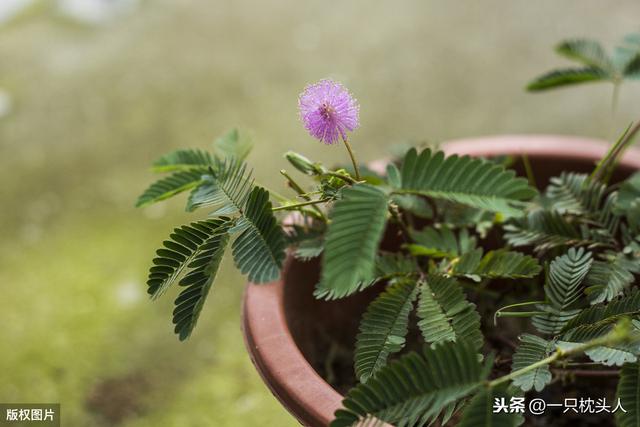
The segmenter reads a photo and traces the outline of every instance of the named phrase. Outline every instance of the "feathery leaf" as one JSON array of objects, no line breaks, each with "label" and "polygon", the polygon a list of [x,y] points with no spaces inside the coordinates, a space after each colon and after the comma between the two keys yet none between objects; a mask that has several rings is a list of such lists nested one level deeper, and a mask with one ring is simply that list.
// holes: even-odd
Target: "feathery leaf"
[{"label": "feathery leaf", "polygon": [[336,202],[330,214],[330,221],[325,240],[325,247],[322,265],[322,275],[316,291],[316,295],[324,295],[327,299],[342,298],[358,290],[361,283],[369,283],[374,277],[374,269],[376,253],[385,228],[387,207],[387,197],[381,190],[366,184],[361,184],[346,188],[342,192],[342,198]]},{"label": "feathery leaf", "polygon": [[616,397],[620,402],[625,411],[619,410],[615,413],[616,424],[620,427],[636,427],[640,426],[640,362],[626,364],[622,367],[616,393]]},{"label": "feathery leaf", "polygon": [[[508,407],[513,396],[507,392],[506,386],[497,386],[499,387],[484,388],[475,395],[466,407],[462,418],[457,427],[515,427],[520,425],[525,420],[521,414],[508,412]],[[505,403],[507,408],[505,411],[494,411],[496,401]]]},{"label": "feathery leaf", "polygon": [[197,149],[179,149],[163,156],[154,162],[152,168],[154,172],[160,172],[189,171],[195,169],[199,170],[206,169],[211,166],[215,166],[216,162],[213,156],[208,152]]},{"label": "feathery leaf", "polygon": [[390,354],[398,352],[404,347],[408,326],[408,318],[416,296],[417,288],[414,280],[404,279],[386,288],[368,307],[360,323],[360,331],[357,337],[355,352],[355,368],[356,374],[360,381],[364,383],[385,365]]},{"label": "feathery leaf", "polygon": [[234,215],[241,212],[253,187],[253,181],[251,177],[251,172],[247,172],[245,164],[232,159],[223,161],[216,170],[210,169],[210,174],[205,177],[202,184],[190,194],[187,204],[187,210],[192,211],[201,207],[213,207],[218,209],[210,215]]},{"label": "feathery leaf", "polygon": [[[520,343],[513,357],[512,368],[512,372],[519,370],[546,358],[555,347],[555,343],[531,334],[523,334],[519,337]],[[551,381],[552,376],[548,366],[544,365],[526,373],[518,376],[513,379],[512,384],[520,388],[526,392],[534,388],[538,392],[542,391],[547,384]]]},{"label": "feathery leaf", "polygon": [[214,232],[214,234],[201,245],[196,255],[186,267],[192,269],[180,280],[179,285],[185,287],[175,301],[175,308],[173,312],[173,322],[175,326],[175,331],[179,336],[179,340],[185,340],[190,336],[195,326],[207,296],[214,281],[229,239],[228,230],[230,224],[222,222]]},{"label": "feathery leaf", "polygon": [[559,247],[571,245],[576,246],[591,246],[598,243],[592,240],[573,224],[568,222],[565,218],[556,211],[549,211],[538,209],[530,212],[524,217],[504,226],[505,233],[504,237],[510,245],[516,247],[529,246],[533,246],[536,252],[544,251]]},{"label": "feathery leaf", "polygon": [[539,305],[538,309],[547,313],[540,315],[533,316],[532,322],[541,333],[554,334],[562,330],[569,320],[580,312],[574,306],[583,292],[583,282],[588,273],[593,261],[591,253],[581,249],[570,248],[567,253],[554,259],[551,263],[550,270],[544,289],[549,304]]},{"label": "feathery leaf", "polygon": [[242,134],[236,129],[232,129],[231,131],[214,141],[214,149],[216,153],[221,153],[223,158],[232,158],[237,161],[241,161],[245,159],[251,151],[253,144],[249,136],[243,133]]},{"label": "feathery leaf", "polygon": [[469,343],[477,350],[483,345],[483,338],[480,328],[480,317],[474,304],[467,301],[459,283],[455,278],[431,275],[420,285],[420,293],[417,314],[420,319],[418,325],[425,340],[433,346],[445,341],[456,341],[462,338]]},{"label": "feathery leaf", "polygon": [[604,70],[613,70],[613,65],[611,60],[599,42],[593,40],[581,39],[564,41],[556,47],[556,52],[566,57],[580,62],[585,65],[595,67]]},{"label": "feathery leaf", "polygon": [[518,216],[522,214],[523,202],[530,199],[536,195],[537,191],[529,185],[525,178],[515,178],[515,172],[511,170],[505,170],[503,166],[485,160],[463,156],[452,155],[447,157],[440,151],[434,153],[429,149],[425,149],[419,155],[415,149],[411,149],[406,154],[401,169],[401,181],[402,187],[394,192],[401,194],[418,194],[437,199],[447,200],[490,211],[503,213],[512,216]]},{"label": "feathery leaf", "polygon": [[541,268],[536,259],[523,253],[502,249],[489,252],[483,256],[483,251],[480,247],[464,254],[453,267],[451,274],[455,276],[462,276],[474,279],[483,278],[528,278],[535,277],[540,272]]},{"label": "feathery leaf", "polygon": [[561,332],[566,332],[577,327],[584,326],[589,326],[613,323],[622,317],[638,318],[640,315],[640,291],[635,287],[628,296],[615,299],[606,305],[602,304],[595,305],[581,311],[580,314],[569,321]]},{"label": "feathery leaf", "polygon": [[411,231],[410,236],[417,243],[408,245],[408,248],[413,255],[423,255],[435,258],[454,258],[477,247],[475,237],[469,235],[467,228],[462,228],[457,234],[450,228],[446,226],[438,227],[426,227],[419,231]]},{"label": "feathery leaf", "polygon": [[476,351],[472,345],[463,341],[442,343],[434,348],[425,348],[421,354],[412,352],[389,364],[381,369],[376,376],[350,390],[343,401],[344,409],[336,411],[336,417],[330,427],[343,427],[350,426],[368,417],[373,417],[393,424],[398,427],[406,427],[425,424],[433,420],[453,402],[470,394],[480,386],[486,375],[486,371],[478,360]]},{"label": "feathery leaf", "polygon": [[203,176],[209,172],[204,168],[195,168],[190,170],[179,171],[172,174],[155,182],[148,187],[138,199],[136,203],[136,207],[146,206],[156,202],[164,200],[182,192],[194,188],[203,182]]},{"label": "feathery leaf", "polygon": [[566,213],[580,215],[589,213],[592,214],[598,213],[602,202],[606,186],[598,181],[588,181],[588,175],[569,172],[563,172],[560,176],[551,178],[545,194],[546,199],[550,205],[550,209],[554,210],[562,214]]},{"label": "feathery leaf", "polygon": [[[631,341],[609,346],[600,346],[585,351],[585,354],[594,362],[603,364],[607,366],[621,366],[626,363],[636,362],[638,354],[640,354],[640,344],[635,341]],[[598,323],[590,325],[582,325],[572,329],[562,334],[557,343],[558,348],[566,350],[584,343],[604,336],[610,333],[615,328],[616,324],[612,322],[610,323]]]},{"label": "feathery leaf", "polygon": [[164,248],[157,250],[157,257],[152,260],[154,265],[150,269],[147,283],[149,294],[154,298],[163,294],[166,290],[204,249],[207,245],[211,237],[217,235],[222,228],[226,227],[227,217],[196,222],[176,228],[170,236],[171,240],[163,241]]},{"label": "feathery leaf", "polygon": [[286,239],[271,210],[272,206],[269,200],[269,192],[261,187],[255,186],[249,194],[242,214],[233,230],[241,233],[232,244],[233,257],[237,267],[243,274],[247,274],[250,282],[255,283],[271,282],[279,277],[281,267],[285,257]]},{"label": "feathery leaf", "polygon": [[526,86],[528,91],[540,91],[554,88],[564,86],[584,83],[608,80],[609,76],[604,70],[596,67],[587,67],[583,68],[570,68],[551,71],[537,78]]},{"label": "feathery leaf", "polygon": [[620,254],[607,261],[594,261],[592,266],[588,274],[585,279],[586,292],[592,305],[605,301],[610,301],[621,294],[634,280],[633,274],[625,268],[623,260],[624,255]]}]

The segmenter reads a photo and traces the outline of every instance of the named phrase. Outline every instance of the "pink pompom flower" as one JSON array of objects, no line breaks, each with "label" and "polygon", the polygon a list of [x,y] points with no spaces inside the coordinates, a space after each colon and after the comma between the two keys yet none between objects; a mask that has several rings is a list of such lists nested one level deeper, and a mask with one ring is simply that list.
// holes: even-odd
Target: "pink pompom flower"
[{"label": "pink pompom flower", "polygon": [[356,101],[341,83],[325,79],[311,85],[308,85],[300,95],[298,102],[300,117],[310,135],[327,144],[333,144],[341,139],[346,140],[346,132],[355,130],[359,125],[359,106]]}]

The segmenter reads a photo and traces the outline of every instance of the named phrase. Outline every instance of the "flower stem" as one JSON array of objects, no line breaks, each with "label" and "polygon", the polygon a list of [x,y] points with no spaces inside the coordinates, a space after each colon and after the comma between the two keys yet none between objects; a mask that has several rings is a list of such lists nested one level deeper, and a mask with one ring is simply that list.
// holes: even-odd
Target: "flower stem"
[{"label": "flower stem", "polygon": [[346,148],[351,159],[352,164],[354,168],[356,180],[360,182],[361,179],[358,166],[351,146],[346,136],[343,139]]}]

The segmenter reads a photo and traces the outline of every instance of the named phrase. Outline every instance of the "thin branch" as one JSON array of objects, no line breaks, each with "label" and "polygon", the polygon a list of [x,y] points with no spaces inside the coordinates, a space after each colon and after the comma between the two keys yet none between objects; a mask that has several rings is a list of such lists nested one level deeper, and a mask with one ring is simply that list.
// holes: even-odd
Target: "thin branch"
[{"label": "thin branch", "polygon": [[[307,195],[306,195],[304,190],[283,168],[280,172],[287,180],[291,188],[302,198],[307,201],[313,200]],[[313,205],[312,207],[314,210],[320,217],[325,223],[327,220],[326,216],[318,206]]]},{"label": "thin branch", "polygon": [[628,323],[625,329],[617,327],[611,332],[604,336],[600,337],[566,350],[563,350],[559,348],[547,357],[539,361],[525,367],[493,380],[487,383],[487,387],[493,387],[512,380],[517,377],[543,366],[550,365],[551,363],[583,353],[593,348],[602,346],[606,347],[610,347],[630,339],[630,329]]},{"label": "thin branch", "polygon": [[285,205],[272,208],[272,211],[289,210],[294,210],[300,207],[304,206],[313,205],[326,202],[327,200],[322,199],[320,200],[312,200],[299,203],[290,205]]}]

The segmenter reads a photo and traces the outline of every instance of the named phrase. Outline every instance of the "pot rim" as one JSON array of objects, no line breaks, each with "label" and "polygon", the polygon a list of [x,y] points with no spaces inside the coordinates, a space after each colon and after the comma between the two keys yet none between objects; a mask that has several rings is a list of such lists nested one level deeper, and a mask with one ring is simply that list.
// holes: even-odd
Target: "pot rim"
[{"label": "pot rim", "polygon": [[[336,391],[313,369],[296,344],[287,323],[284,307],[284,283],[282,279],[267,284],[255,285],[251,283],[246,285],[242,307],[242,329],[246,348],[255,367],[271,392],[290,413],[304,425],[317,426],[326,426],[333,420],[335,411],[340,408],[343,396]],[[607,141],[583,137],[555,135],[499,135],[451,140],[442,143],[442,149],[449,154],[467,154],[473,156],[515,155],[526,153],[531,157],[560,157],[596,161],[604,155],[608,148]],[[620,162],[640,170],[640,150],[628,149]],[[287,275],[292,258],[289,253],[281,276]]]}]

